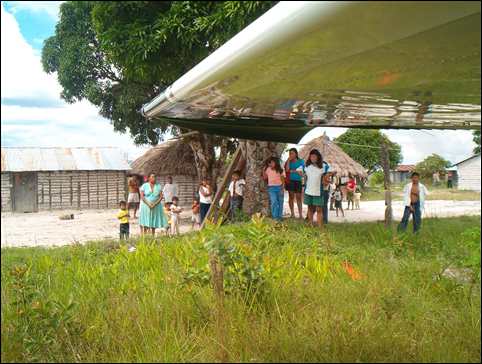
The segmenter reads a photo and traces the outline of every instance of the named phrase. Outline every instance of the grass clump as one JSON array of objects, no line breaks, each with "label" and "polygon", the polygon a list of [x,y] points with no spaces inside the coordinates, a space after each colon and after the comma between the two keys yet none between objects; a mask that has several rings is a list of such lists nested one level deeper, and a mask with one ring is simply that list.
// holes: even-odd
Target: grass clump
[{"label": "grass clump", "polygon": [[[231,361],[304,362],[371,362],[376,361],[401,362],[480,362],[480,224],[478,216],[445,219],[426,219],[420,235],[396,234],[375,223],[328,225],[324,232],[290,221],[280,225],[259,219],[173,238],[138,241],[136,252],[128,252],[127,247],[116,242],[96,242],[81,246],[70,246],[50,249],[32,248],[10,248],[2,250],[2,339],[1,357],[4,362],[85,362],[214,361],[218,356],[221,341]],[[215,297],[210,284],[209,253],[217,253],[224,267],[226,297],[224,301],[225,338],[219,339],[214,315]],[[447,266],[473,269],[473,282],[462,284],[440,275]]]}]

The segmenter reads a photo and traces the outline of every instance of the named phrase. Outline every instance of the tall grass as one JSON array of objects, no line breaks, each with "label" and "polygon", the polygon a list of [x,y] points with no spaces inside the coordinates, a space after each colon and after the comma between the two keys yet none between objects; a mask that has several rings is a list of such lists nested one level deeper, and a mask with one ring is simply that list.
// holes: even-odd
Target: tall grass
[{"label": "tall grass", "polygon": [[[2,294],[1,359],[6,362],[46,361],[105,362],[214,361],[223,348],[231,361],[303,362],[364,361],[480,362],[480,277],[480,223],[476,217],[426,219],[420,235],[397,235],[375,223],[330,225],[323,233],[291,221],[280,226],[258,219],[246,224],[238,224],[173,238],[139,241],[135,253],[128,253],[127,247],[114,241],[49,249],[2,249]],[[222,259],[225,271],[225,313],[226,337],[220,341],[213,313],[215,298],[209,283],[208,251],[216,251]],[[479,270],[471,284],[459,284],[440,275],[446,266],[469,266],[477,270],[475,249],[479,249]]]}]

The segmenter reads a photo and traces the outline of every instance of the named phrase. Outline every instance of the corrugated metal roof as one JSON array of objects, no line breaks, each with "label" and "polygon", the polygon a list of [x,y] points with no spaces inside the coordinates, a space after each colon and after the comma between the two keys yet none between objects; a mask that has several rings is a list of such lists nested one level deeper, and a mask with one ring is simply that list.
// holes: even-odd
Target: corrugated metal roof
[{"label": "corrugated metal roof", "polygon": [[83,170],[130,170],[127,160],[127,154],[119,148],[111,147],[90,147],[68,148],[54,147],[56,148],[29,147],[1,147],[1,172],[42,171],[60,171]]},{"label": "corrugated metal roof", "polygon": [[403,165],[398,165],[395,170],[395,171],[400,172],[410,172],[414,170],[415,169],[415,165],[405,165],[401,164]]}]

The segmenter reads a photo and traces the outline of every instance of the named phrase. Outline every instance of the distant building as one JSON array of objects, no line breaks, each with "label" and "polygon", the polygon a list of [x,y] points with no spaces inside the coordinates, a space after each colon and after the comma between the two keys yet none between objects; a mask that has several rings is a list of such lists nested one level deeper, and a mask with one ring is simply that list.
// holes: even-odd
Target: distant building
[{"label": "distant building", "polygon": [[99,208],[110,208],[117,207],[119,200],[126,199],[126,172],[130,169],[127,160],[127,155],[117,148],[104,147],[76,148],[1,147],[1,211],[28,212],[35,212],[41,210]]},{"label": "distant building", "polygon": [[455,164],[454,163],[454,167],[457,167],[458,185],[458,189],[463,190],[468,190],[481,191],[481,157],[480,153]]},{"label": "distant building", "polygon": [[390,170],[390,177],[391,183],[403,183],[407,181],[410,177],[411,173],[415,170],[415,165],[398,165],[394,170]]}]

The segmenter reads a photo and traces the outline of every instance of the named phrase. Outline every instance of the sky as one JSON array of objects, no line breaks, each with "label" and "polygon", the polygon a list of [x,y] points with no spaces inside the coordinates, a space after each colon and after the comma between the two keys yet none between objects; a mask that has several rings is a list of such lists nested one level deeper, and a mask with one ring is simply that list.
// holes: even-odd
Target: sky
[{"label": "sky", "polygon": [[[135,159],[147,150],[147,146],[140,147],[135,146],[129,134],[116,133],[109,121],[101,117],[94,106],[87,101],[71,104],[65,103],[60,97],[61,88],[56,79],[56,75],[48,75],[43,72],[40,60],[41,48],[44,40],[53,34],[58,20],[60,2],[51,1],[1,1],[1,146],[60,146],[65,147],[88,146],[114,146],[122,148],[128,155],[129,160]],[[384,130],[391,140],[401,145],[405,164],[416,163],[435,152],[454,163],[469,157],[474,146],[471,131],[409,130]],[[326,132],[331,139],[347,130],[342,128],[316,128],[309,132],[299,143],[304,143]]]}]

